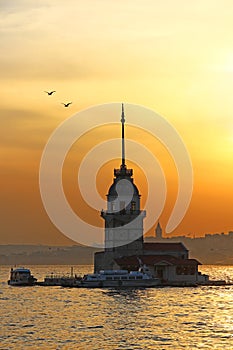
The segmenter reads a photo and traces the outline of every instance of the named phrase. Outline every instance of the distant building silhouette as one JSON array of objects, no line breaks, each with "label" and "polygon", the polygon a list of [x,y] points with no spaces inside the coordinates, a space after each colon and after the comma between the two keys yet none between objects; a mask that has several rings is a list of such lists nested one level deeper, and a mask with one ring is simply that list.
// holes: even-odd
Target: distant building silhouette
[{"label": "distant building silhouette", "polygon": [[158,223],[155,230],[155,236],[157,240],[159,240],[163,239],[162,233],[162,229],[160,224],[158,221]]}]

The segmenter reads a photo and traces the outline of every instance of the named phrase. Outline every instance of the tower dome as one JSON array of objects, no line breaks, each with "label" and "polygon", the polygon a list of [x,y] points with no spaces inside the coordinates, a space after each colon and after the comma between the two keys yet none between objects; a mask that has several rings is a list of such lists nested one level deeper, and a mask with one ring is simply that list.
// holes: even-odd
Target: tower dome
[{"label": "tower dome", "polygon": [[[139,191],[136,185],[135,185],[131,176],[124,176],[120,175],[115,177],[113,183],[110,187],[107,196],[108,206],[108,210],[116,212],[123,210],[127,211],[130,210],[140,210],[140,196]],[[132,169],[129,169],[131,173],[132,175]],[[114,172],[116,174],[116,168]]]}]

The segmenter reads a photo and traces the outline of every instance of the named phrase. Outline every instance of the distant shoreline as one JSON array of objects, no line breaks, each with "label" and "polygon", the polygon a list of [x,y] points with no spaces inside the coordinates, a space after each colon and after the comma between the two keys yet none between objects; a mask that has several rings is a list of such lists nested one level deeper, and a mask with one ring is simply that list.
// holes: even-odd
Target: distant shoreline
[{"label": "distant shoreline", "polygon": [[[41,245],[23,244],[19,245],[15,244],[6,244],[4,245],[0,245],[0,265],[92,265],[94,262],[94,253],[103,250],[100,248],[87,247],[79,245],[61,246]],[[216,234],[198,238],[192,238],[184,236],[157,239],[154,237],[145,237],[145,242],[182,242],[186,246],[190,253],[190,257],[199,260],[204,265],[208,265],[229,266],[233,265],[233,232],[229,232],[229,235]]]}]

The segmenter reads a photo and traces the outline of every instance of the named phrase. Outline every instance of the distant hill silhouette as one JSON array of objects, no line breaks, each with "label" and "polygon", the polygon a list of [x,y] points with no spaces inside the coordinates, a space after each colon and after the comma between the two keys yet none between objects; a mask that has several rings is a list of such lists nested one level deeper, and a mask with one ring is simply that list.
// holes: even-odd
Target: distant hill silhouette
[{"label": "distant hill silhouette", "polygon": [[[103,250],[95,248],[76,245],[70,246],[55,246],[33,245],[0,245],[0,265],[20,265],[39,264],[43,265],[54,264],[66,264],[70,265],[75,264],[93,264],[94,253]],[[145,237],[145,242],[182,242],[189,249],[191,258],[195,258],[203,264],[233,265],[233,233],[232,231],[227,234],[209,234],[204,237],[198,238],[191,238],[183,236],[168,238]]]},{"label": "distant hill silhouette", "polygon": [[39,264],[43,265],[52,264],[93,264],[94,253],[100,250],[90,247],[85,247],[76,245],[74,246],[63,246],[23,245],[0,245],[0,264],[5,265],[16,265]]}]

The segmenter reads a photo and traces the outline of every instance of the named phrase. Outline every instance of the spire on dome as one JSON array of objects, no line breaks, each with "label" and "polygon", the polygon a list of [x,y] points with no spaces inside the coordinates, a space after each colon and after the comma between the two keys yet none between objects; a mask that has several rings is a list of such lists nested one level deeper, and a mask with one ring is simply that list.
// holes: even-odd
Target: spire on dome
[{"label": "spire on dome", "polygon": [[155,230],[156,238],[158,239],[162,239],[163,238],[162,233],[162,228],[159,221],[158,222],[158,223]]},{"label": "spire on dome", "polygon": [[122,162],[120,168],[121,169],[114,169],[114,176],[118,177],[121,176],[126,177],[124,176],[131,177],[132,177],[133,173],[133,170],[131,169],[127,169],[127,167],[125,161],[125,139],[124,130],[125,118],[124,109],[124,105],[122,102],[122,111],[121,118],[122,136]]},{"label": "spire on dome", "polygon": [[124,131],[125,118],[124,111],[124,105],[122,102],[122,112],[121,116],[122,132],[122,161],[121,168],[125,168],[126,167],[125,162],[125,146]]}]

